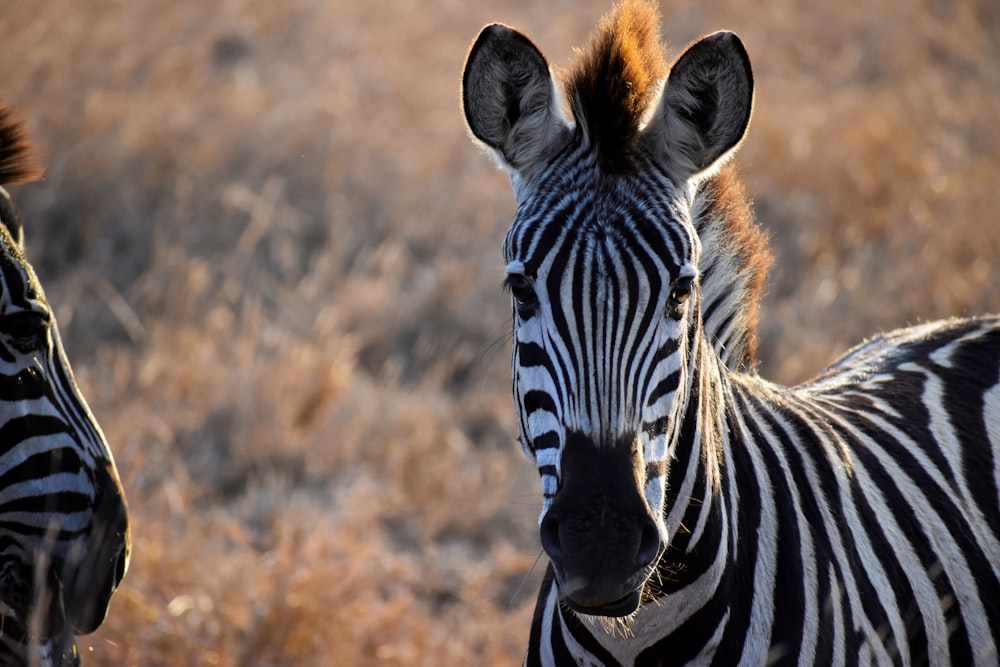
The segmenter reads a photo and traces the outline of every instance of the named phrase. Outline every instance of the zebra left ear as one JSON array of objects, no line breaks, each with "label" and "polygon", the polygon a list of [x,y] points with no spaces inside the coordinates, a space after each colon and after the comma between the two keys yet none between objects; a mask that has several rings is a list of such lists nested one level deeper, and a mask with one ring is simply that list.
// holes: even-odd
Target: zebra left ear
[{"label": "zebra left ear", "polygon": [[532,168],[544,161],[565,136],[569,123],[561,116],[559,95],[545,58],[535,45],[520,32],[499,23],[484,28],[470,50],[463,74],[462,97],[466,120],[473,135],[494,150],[504,164],[524,178]]},{"label": "zebra left ear", "polygon": [[739,37],[730,32],[717,32],[695,43],[674,64],[666,81],[657,110],[644,131],[644,141],[652,145],[652,150],[678,178],[687,179],[710,174],[728,157],[744,136],[750,119],[753,99],[753,77],[748,55]]}]

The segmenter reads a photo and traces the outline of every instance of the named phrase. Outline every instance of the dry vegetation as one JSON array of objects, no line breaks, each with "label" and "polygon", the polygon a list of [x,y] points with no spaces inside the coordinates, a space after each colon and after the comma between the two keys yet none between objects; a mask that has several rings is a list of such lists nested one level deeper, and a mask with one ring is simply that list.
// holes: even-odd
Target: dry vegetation
[{"label": "dry vegetation", "polygon": [[[134,561],[103,628],[81,642],[90,665],[414,665],[517,664],[526,638],[536,584],[537,475],[518,452],[508,391],[507,301],[501,290],[500,242],[513,208],[507,183],[466,139],[456,91],[465,50],[483,23],[500,19],[529,31],[555,63],[564,64],[608,6],[605,2],[414,3],[403,0],[180,3],[157,0],[87,4],[56,0],[7,6],[0,49],[1,98],[26,117],[48,170],[45,181],[13,189],[27,224],[29,253],[53,301],[78,378],[114,449],[134,519]],[[771,234],[777,259],[762,317],[762,373],[787,383],[807,378],[849,345],[878,329],[954,314],[1000,311],[1000,41],[997,3],[892,0],[804,9],[792,0],[664,3],[665,30],[674,52],[702,32],[728,26],[743,35],[755,64],[758,106],[739,161],[760,218]]]}]

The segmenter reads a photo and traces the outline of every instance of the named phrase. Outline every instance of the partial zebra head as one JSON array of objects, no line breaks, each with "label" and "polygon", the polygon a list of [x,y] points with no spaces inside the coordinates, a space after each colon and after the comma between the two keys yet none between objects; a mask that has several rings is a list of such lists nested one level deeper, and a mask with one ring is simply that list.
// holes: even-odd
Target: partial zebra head
[{"label": "partial zebra head", "polygon": [[753,86],[749,58],[735,34],[716,32],[689,47],[666,73],[659,40],[657,11],[648,3],[622,3],[602,24],[590,48],[563,82],[554,78],[542,53],[521,33],[499,24],[486,26],[470,50],[463,77],[463,105],[471,133],[491,150],[510,177],[519,207],[503,247],[513,311],[513,390],[522,445],[541,473],[544,502],[540,520],[541,544],[551,559],[563,602],[583,614],[625,616],[637,609],[645,583],[670,537],[665,522],[666,472],[688,403],[692,338],[702,333],[701,241],[693,217],[706,183],[742,139],[750,118]]},{"label": "partial zebra head", "polygon": [[[72,664],[78,660],[75,635],[93,632],[104,619],[111,596],[125,574],[129,556],[129,527],[123,491],[105,437],[78,389],[62,347],[56,322],[37,277],[23,252],[21,221],[7,192],[0,187],[0,664]],[[23,182],[37,175],[27,159],[28,145],[21,127],[0,107],[0,184]]]}]

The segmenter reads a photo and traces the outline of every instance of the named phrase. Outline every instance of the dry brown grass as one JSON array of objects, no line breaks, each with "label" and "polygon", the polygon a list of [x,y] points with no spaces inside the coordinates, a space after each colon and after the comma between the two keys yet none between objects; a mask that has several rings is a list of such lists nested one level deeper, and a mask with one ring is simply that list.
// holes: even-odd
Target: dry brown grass
[{"label": "dry brown grass", "polygon": [[[499,244],[514,207],[504,178],[467,142],[456,91],[467,45],[486,21],[503,20],[528,30],[555,63],[565,64],[607,7],[605,2],[503,3],[330,2],[229,0],[203,5],[157,1],[89,5],[57,0],[8,6],[0,52],[3,98],[27,118],[49,172],[43,182],[14,189],[26,220],[30,254],[54,304],[78,378],[114,449],[134,517],[134,562],[102,629],[81,643],[92,665],[514,664],[524,648],[536,584],[537,476],[514,445]],[[757,111],[739,161],[760,217],[772,236],[777,261],[762,315],[763,373],[786,383],[809,377],[843,349],[876,330],[929,318],[1000,309],[1000,194],[1000,13],[993,4],[894,0],[804,9],[789,0],[664,3],[665,31],[675,52],[700,33],[727,26],[744,36],[757,70]]]}]

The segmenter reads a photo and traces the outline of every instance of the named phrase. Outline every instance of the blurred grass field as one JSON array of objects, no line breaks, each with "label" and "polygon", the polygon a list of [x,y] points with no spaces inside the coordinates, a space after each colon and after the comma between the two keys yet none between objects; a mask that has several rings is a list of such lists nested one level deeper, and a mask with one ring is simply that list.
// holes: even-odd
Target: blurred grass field
[{"label": "blurred grass field", "polygon": [[[540,571],[535,524],[540,496],[535,471],[519,454],[509,393],[508,301],[502,290],[501,239],[514,209],[506,178],[467,140],[457,95],[466,47],[484,23],[501,20],[527,31],[555,65],[565,65],[609,6],[606,2],[341,2],[223,0],[211,4],[52,0],[8,6],[0,49],[1,99],[26,119],[47,172],[43,182],[11,188],[25,220],[28,250],[56,311],[76,375],[113,448],[133,514],[134,560],[103,627],[80,644],[89,665],[484,665],[520,663]],[[1000,9],[994,1],[890,0],[810,7],[789,0],[664,2],[664,31],[673,55],[701,33],[727,27],[741,34],[753,59],[758,97],[750,132],[737,160],[777,256],[761,314],[761,373],[782,383],[806,380],[846,348],[878,330],[939,317],[1000,310]]]}]

